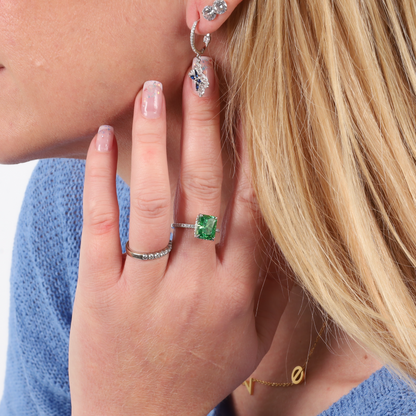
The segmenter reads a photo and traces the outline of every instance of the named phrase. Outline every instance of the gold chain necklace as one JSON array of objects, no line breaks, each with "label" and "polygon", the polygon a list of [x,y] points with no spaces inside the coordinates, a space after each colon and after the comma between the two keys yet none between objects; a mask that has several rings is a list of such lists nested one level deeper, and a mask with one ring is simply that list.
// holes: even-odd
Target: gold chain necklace
[{"label": "gold chain necklace", "polygon": [[254,384],[256,382],[269,386],[274,387],[288,387],[299,384],[305,380],[305,368],[308,361],[313,352],[321,334],[326,326],[326,322],[324,322],[322,327],[320,331],[310,352],[309,353],[305,363],[303,366],[297,366],[293,369],[291,377],[292,381],[291,383],[283,383],[269,382],[252,378],[246,381],[241,385],[245,385],[248,391],[251,396],[253,394]]}]

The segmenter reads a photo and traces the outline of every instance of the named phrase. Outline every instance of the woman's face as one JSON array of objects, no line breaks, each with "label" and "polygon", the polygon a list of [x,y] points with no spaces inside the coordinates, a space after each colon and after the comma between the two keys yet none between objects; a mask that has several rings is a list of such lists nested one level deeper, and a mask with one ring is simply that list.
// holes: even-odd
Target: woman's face
[{"label": "woman's face", "polygon": [[118,125],[131,117],[134,97],[147,79],[157,79],[163,83],[167,101],[181,90],[183,76],[192,59],[193,54],[189,44],[189,31],[185,22],[185,2],[180,0],[36,0],[0,0],[0,68],[0,103],[0,163],[16,163],[44,157],[84,157],[90,141],[100,124]]}]

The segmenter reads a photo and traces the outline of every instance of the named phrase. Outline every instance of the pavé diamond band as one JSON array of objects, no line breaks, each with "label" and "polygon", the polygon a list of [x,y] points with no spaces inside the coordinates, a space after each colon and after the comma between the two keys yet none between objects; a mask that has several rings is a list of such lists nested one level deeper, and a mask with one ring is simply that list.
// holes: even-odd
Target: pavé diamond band
[{"label": "pav\u00e9 diamond band", "polygon": [[172,248],[172,245],[173,233],[170,234],[170,239],[168,245],[162,250],[157,252],[145,253],[138,253],[131,250],[129,246],[129,241],[127,241],[126,246],[126,253],[130,256],[137,259],[144,260],[153,260],[158,259],[167,255],[171,252]]},{"label": "pav\u00e9 diamond band", "polygon": [[199,214],[196,219],[195,224],[175,223],[171,224],[171,228],[179,228],[194,229],[194,237],[205,240],[213,241],[215,238],[215,234],[220,232],[220,230],[216,228],[218,219],[214,216],[209,215]]}]

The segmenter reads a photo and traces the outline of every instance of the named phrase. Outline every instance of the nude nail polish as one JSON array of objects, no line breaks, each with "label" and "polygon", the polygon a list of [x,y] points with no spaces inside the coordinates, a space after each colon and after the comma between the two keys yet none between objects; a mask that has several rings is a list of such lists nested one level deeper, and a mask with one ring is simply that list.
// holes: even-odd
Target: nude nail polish
[{"label": "nude nail polish", "polygon": [[114,130],[112,126],[106,125],[102,125],[99,129],[97,134],[96,143],[96,147],[97,151],[102,152],[107,152],[111,150],[112,148],[114,136]]},{"label": "nude nail polish", "polygon": [[142,106],[141,106],[143,117],[150,119],[156,119],[161,116],[163,95],[163,87],[161,83],[153,80],[145,82],[143,87],[142,100]]}]

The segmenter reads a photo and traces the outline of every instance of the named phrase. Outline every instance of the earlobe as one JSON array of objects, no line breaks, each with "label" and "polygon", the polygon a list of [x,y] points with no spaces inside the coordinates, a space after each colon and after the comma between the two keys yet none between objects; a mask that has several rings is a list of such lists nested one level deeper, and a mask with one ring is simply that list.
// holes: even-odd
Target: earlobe
[{"label": "earlobe", "polygon": [[242,0],[189,0],[187,6],[186,20],[189,29],[191,29],[195,21],[200,20],[196,32],[197,34],[202,35],[215,32],[228,18],[233,11]]}]

